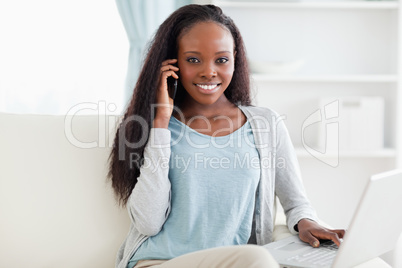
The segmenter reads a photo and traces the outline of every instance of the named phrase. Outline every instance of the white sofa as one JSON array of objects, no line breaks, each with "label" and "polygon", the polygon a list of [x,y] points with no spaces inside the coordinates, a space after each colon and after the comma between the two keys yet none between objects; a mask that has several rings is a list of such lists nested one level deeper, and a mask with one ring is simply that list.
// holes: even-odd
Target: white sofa
[{"label": "white sofa", "polygon": [[[60,116],[23,115],[0,114],[0,209],[1,214],[0,227],[0,267],[15,268],[89,268],[113,268],[116,252],[128,232],[129,220],[126,210],[118,207],[114,199],[110,185],[106,179],[108,168],[107,161],[115,130],[114,117],[82,116],[67,117]],[[275,237],[282,238],[290,234],[284,224],[284,215],[278,215]],[[389,267],[379,258],[362,267]]]}]

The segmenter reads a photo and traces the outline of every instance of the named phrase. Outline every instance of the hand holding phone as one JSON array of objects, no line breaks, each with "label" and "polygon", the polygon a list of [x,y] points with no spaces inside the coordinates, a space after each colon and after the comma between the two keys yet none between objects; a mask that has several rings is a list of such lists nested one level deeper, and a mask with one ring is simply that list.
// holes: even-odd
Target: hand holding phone
[{"label": "hand holding phone", "polygon": [[177,63],[177,59],[168,59],[163,61],[160,68],[160,75],[158,83],[158,87],[156,97],[156,103],[158,104],[155,108],[155,117],[153,120],[153,127],[158,128],[168,128],[169,122],[173,111],[174,105],[174,99],[177,92],[178,82],[179,77],[177,73],[179,69],[175,64]]}]

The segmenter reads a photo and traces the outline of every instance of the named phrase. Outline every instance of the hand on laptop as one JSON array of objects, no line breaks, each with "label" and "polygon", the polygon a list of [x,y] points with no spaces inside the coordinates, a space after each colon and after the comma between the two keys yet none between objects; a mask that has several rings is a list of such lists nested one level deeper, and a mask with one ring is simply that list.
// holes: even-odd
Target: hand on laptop
[{"label": "hand on laptop", "polygon": [[318,239],[331,240],[339,247],[341,243],[341,241],[346,231],[341,229],[337,230],[333,230],[326,228],[311,220],[307,219],[303,219],[298,222],[297,228],[299,232],[299,236],[301,240],[309,244],[313,247],[319,247],[320,243]]}]

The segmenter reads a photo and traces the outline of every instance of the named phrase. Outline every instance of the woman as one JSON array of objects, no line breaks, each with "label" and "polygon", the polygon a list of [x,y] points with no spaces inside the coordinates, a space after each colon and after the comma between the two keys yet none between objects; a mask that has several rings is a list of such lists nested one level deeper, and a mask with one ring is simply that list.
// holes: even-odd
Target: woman
[{"label": "woman", "polygon": [[[270,109],[250,106],[249,80],[245,49],[240,32],[231,19],[223,14],[220,8],[212,5],[188,5],[177,10],[160,26],[152,42],[135,88],[133,97],[118,131],[111,156],[110,175],[115,192],[121,204],[127,206],[132,222],[130,231],[118,254],[116,267],[276,267],[277,264],[264,248],[245,244],[262,245],[271,242],[275,215],[274,200],[278,195],[286,214],[288,227],[292,233],[299,233],[300,238],[315,247],[319,246],[319,239],[331,239],[339,246],[344,230],[329,230],[318,225],[315,213],[305,195],[295,155],[286,128],[278,115]],[[174,101],[169,94],[168,83],[169,76],[178,80],[177,94]]]}]

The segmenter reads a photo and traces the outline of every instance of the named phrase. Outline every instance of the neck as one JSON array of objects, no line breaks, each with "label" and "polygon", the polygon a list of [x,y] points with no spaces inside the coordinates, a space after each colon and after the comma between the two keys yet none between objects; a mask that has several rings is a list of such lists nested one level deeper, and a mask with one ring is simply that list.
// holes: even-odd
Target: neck
[{"label": "neck", "polygon": [[222,95],[215,103],[209,105],[205,105],[192,101],[184,100],[182,105],[180,106],[180,110],[183,114],[185,118],[191,118],[195,116],[201,116],[207,118],[213,118],[220,115],[224,115],[227,112],[236,107],[236,105],[230,102],[226,97],[227,96]]}]

